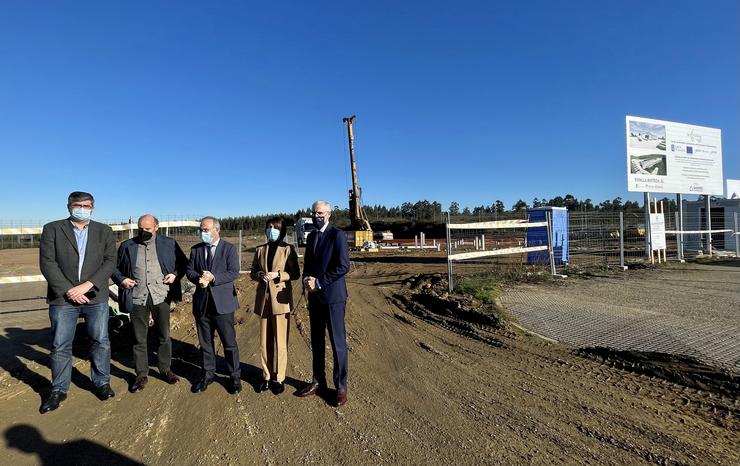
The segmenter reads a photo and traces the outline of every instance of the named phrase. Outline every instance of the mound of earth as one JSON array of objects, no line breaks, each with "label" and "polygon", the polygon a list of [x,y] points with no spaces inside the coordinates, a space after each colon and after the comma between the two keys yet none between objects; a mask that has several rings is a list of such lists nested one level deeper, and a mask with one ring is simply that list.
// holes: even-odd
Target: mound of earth
[{"label": "mound of earth", "polygon": [[463,335],[500,347],[505,344],[495,335],[500,333],[510,337],[514,334],[509,331],[504,319],[491,308],[479,300],[467,294],[455,293],[449,293],[447,280],[440,274],[417,274],[403,281],[401,290],[390,298],[394,304],[404,311],[422,319]]},{"label": "mound of earth", "polygon": [[602,347],[578,349],[577,354],[622,369],[637,373],[660,378],[686,387],[727,396],[736,399],[740,398],[740,377],[718,368],[704,364],[691,357],[654,352],[620,351]]}]

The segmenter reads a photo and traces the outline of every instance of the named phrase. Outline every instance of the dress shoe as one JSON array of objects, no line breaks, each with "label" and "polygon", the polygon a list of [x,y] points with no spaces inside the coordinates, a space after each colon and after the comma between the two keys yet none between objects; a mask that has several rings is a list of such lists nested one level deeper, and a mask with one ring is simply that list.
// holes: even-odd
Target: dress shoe
[{"label": "dress shoe", "polygon": [[269,388],[269,383],[267,380],[263,380],[258,386],[257,388],[257,392],[260,393],[267,391]]},{"label": "dress shoe", "polygon": [[242,390],[242,386],[241,381],[236,379],[232,379],[228,387],[228,392],[231,394],[235,394],[233,395],[240,393]]},{"label": "dress shoe", "polygon": [[43,414],[57,409],[60,405],[67,397],[66,393],[60,391],[54,390],[50,394],[40,407],[40,413]]},{"label": "dress shoe", "polygon": [[278,395],[284,392],[285,387],[283,382],[274,381],[274,380],[270,382],[272,392],[274,395]]},{"label": "dress shoe", "polygon": [[168,371],[163,374],[164,379],[168,384],[173,385],[177,383],[180,379],[179,377],[172,372]]},{"label": "dress shoe", "polygon": [[148,377],[146,376],[137,376],[137,377],[134,383],[130,389],[131,393],[137,393],[143,391],[145,387],[148,382]]},{"label": "dress shoe", "polygon": [[213,378],[204,377],[204,378],[197,382],[193,387],[192,391],[195,393],[199,393],[204,392],[213,381]]},{"label": "dress shoe", "polygon": [[310,383],[305,387],[297,392],[296,391],[296,396],[301,397],[305,397],[313,395],[315,395],[319,389],[319,384],[317,383]]},{"label": "dress shoe", "polygon": [[347,390],[345,389],[340,389],[338,390],[337,390],[335,406],[340,407],[347,403]]},{"label": "dress shoe", "polygon": [[95,393],[98,398],[102,401],[115,397],[115,393],[111,388],[110,384],[105,384],[95,388]]}]

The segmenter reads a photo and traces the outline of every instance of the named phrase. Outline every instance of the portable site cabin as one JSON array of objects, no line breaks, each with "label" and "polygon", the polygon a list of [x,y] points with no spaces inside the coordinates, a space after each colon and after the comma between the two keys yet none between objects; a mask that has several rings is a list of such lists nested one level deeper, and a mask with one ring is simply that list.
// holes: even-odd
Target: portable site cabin
[{"label": "portable site cabin", "polygon": [[[733,230],[724,232],[712,234],[712,244],[713,250],[728,251],[735,251],[735,237],[734,233],[736,217],[740,223],[740,199],[714,199],[710,201],[711,230]],[[706,205],[706,200],[701,198],[696,201],[684,201],[683,231],[696,231],[707,230]],[[684,251],[699,251],[706,252],[706,234],[689,234],[684,236]]]},{"label": "portable site cabin", "polygon": [[[543,207],[528,209],[529,222],[544,222],[547,216],[547,212],[551,212],[552,224],[552,243],[554,259],[556,264],[567,264],[569,261],[569,219],[568,210],[564,207]],[[534,227],[527,230],[527,242],[528,246],[548,245],[548,235],[546,227]],[[549,260],[547,251],[538,251],[528,253],[528,263],[545,263]]]}]

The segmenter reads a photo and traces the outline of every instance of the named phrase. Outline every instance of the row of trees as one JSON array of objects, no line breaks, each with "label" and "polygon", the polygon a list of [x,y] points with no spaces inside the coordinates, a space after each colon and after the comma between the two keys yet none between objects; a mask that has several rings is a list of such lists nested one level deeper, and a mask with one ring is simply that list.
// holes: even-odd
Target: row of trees
[{"label": "row of trees", "polygon": [[[463,207],[457,202],[451,202],[447,210],[453,216],[468,216],[472,218],[514,212],[533,207],[566,207],[569,211],[590,212],[594,211],[607,212],[642,212],[643,208],[636,201],[623,201],[621,197],[596,203],[590,199],[579,199],[570,194],[549,199],[536,197],[529,203],[520,199],[508,209],[500,199],[491,204],[472,207]],[[364,207],[369,220],[373,223],[382,222],[386,223],[399,222],[444,222],[445,217],[442,204],[436,201],[420,200],[414,203],[405,202],[398,206],[373,205]],[[225,218],[221,220],[223,230],[261,230],[272,215],[257,215]],[[332,213],[333,223],[340,227],[347,227],[350,223],[348,209],[335,206]],[[297,210],[294,214],[283,213],[279,215],[286,219],[288,225],[292,225],[298,218],[311,216],[311,207]],[[675,200],[663,198],[667,210],[675,210]]]},{"label": "row of trees", "polygon": [[[467,207],[461,208],[457,202],[452,202],[448,209],[451,215],[473,216],[477,216],[481,214],[498,214],[506,212],[514,212],[529,208],[550,207],[564,207],[571,211],[581,211],[585,212],[596,211],[610,212],[619,211],[627,211],[631,212],[643,210],[642,206],[636,201],[623,201],[621,197],[617,197],[611,200],[606,200],[596,204],[589,198],[581,200],[570,194],[563,196],[557,196],[551,199],[534,197],[531,204],[521,199],[515,202],[508,211],[502,201],[497,200],[492,204],[487,206],[483,205],[472,208]],[[675,201],[664,197],[663,201],[675,208]]]}]

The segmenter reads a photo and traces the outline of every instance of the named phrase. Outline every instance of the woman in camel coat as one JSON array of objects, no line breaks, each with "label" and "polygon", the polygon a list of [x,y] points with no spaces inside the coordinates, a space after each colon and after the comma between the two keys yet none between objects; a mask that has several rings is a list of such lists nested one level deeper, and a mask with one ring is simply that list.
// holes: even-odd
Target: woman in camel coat
[{"label": "woman in camel coat", "polygon": [[258,388],[259,393],[271,389],[275,395],[283,392],[287,363],[287,349],[290,315],[293,305],[292,281],[300,277],[297,253],[292,246],[284,242],[286,227],[284,219],[280,217],[274,217],[266,222],[266,231],[267,243],[256,248],[250,275],[251,279],[257,282],[257,287],[254,311],[260,318],[261,361],[263,372],[263,380]]}]

